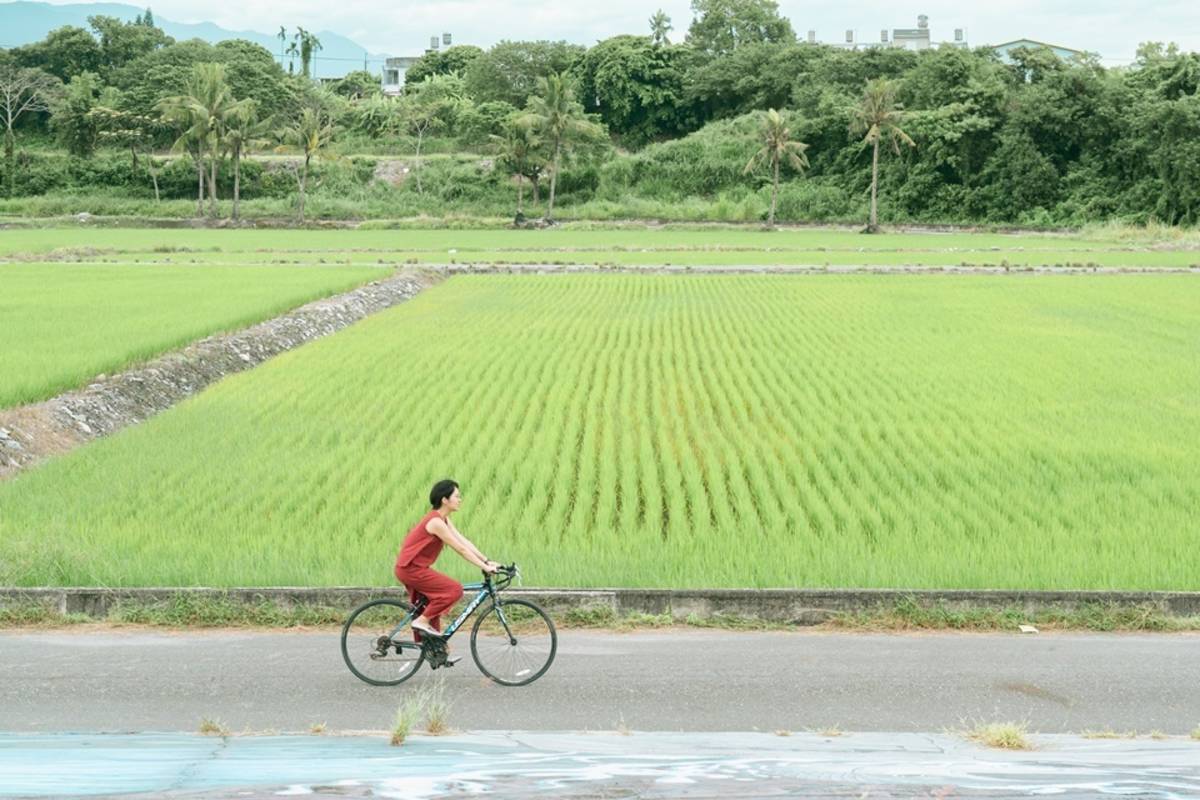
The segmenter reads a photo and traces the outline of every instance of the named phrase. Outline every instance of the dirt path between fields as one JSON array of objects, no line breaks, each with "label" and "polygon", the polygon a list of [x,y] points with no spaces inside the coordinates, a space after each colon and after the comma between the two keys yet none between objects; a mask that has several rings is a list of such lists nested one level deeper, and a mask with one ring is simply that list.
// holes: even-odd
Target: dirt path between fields
[{"label": "dirt path between fields", "polygon": [[84,388],[70,391],[43,402],[0,411],[0,480],[7,479],[41,461],[150,418],[198,392],[221,378],[253,367],[274,356],[344,328],[372,314],[408,300],[444,277],[440,272],[407,272],[365,285],[343,294],[318,300],[244,330],[212,336],[118,374],[101,377]]}]

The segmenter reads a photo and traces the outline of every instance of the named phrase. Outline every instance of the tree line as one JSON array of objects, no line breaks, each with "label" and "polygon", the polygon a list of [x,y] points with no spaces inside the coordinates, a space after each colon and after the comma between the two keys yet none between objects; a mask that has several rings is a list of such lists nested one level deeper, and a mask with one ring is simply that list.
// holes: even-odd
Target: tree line
[{"label": "tree line", "polygon": [[[93,17],[90,30],[63,28],[36,44],[0,52],[0,102],[4,102],[6,174],[11,192],[13,146],[18,132],[42,130],[81,157],[105,141],[127,148],[134,163],[147,150],[173,147],[207,164],[208,178],[197,172],[197,197],[207,191],[213,208],[214,169],[234,170],[245,149],[288,146],[309,159],[318,156],[333,137],[395,142],[397,155],[411,155],[416,192],[422,193],[425,148],[490,153],[514,179],[518,214],[529,186],[538,204],[546,182],[550,217],[564,172],[587,162],[638,174],[639,189],[668,201],[742,185],[771,193],[767,221],[773,222],[780,185],[805,181],[814,196],[839,198],[837,208],[862,205],[872,230],[880,217],[955,222],[997,221],[1066,222],[1110,218],[1194,225],[1200,215],[1200,56],[1157,43],[1143,44],[1131,66],[1106,69],[1094,55],[1064,61],[1046,49],[1018,50],[1005,62],[989,49],[936,48],[922,52],[880,47],[855,50],[803,43],[772,0],[693,0],[691,22],[681,36],[661,10],[647,20],[646,33],[615,36],[588,47],[562,42],[505,41],[485,50],[467,44],[428,53],[406,72],[403,96],[384,97],[377,76],[359,71],[323,86],[308,79],[306,65],[320,43],[303,29],[279,47],[302,58],[301,74],[288,74],[274,55],[249,42],[173,42],[145,18],[129,23]],[[210,99],[218,65],[229,96],[221,102],[237,112],[201,136],[180,98]],[[722,175],[705,186],[647,176],[642,166],[662,166],[665,175],[675,158],[725,159],[728,168],[694,163],[693,174]],[[750,114],[756,120],[753,146],[722,147],[718,139]],[[297,166],[297,198],[305,195],[306,167]],[[234,144],[223,139],[222,125],[237,133]],[[154,159],[142,159],[151,181]]]}]

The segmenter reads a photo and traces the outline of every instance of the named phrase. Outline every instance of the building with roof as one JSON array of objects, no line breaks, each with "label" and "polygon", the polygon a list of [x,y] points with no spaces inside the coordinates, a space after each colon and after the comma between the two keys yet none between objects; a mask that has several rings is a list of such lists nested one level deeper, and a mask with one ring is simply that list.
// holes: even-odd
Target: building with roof
[{"label": "building with roof", "polygon": [[1024,38],[991,46],[1005,63],[1014,63],[1010,53],[1018,48],[1033,49],[1048,49],[1061,59],[1067,61],[1084,57],[1086,52],[1031,39]]}]

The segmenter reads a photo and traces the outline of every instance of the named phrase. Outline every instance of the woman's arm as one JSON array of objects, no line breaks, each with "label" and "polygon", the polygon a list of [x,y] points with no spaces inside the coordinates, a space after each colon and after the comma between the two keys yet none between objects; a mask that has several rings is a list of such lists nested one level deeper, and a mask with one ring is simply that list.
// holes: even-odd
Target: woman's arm
[{"label": "woman's arm", "polygon": [[472,552],[480,559],[486,562],[489,561],[475,545],[463,535],[449,519],[445,519],[445,523],[454,534],[458,536],[468,549]]},{"label": "woman's arm", "polygon": [[442,540],[449,545],[467,561],[482,570],[490,572],[495,571],[495,565],[488,561],[471,543],[444,520],[436,517],[426,525],[428,531]]}]

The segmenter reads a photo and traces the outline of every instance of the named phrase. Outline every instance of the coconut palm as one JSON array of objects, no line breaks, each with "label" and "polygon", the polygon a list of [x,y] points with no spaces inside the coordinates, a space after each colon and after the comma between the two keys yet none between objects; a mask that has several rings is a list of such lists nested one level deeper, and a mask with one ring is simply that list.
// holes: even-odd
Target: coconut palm
[{"label": "coconut palm", "polygon": [[877,207],[878,170],[880,141],[887,140],[895,154],[899,155],[901,143],[915,148],[915,142],[899,127],[905,117],[902,106],[895,101],[895,84],[885,79],[868,80],[859,104],[851,109],[850,133],[863,136],[863,142],[870,145],[873,149],[870,218],[866,232],[873,233],[878,232]]},{"label": "coconut palm", "polygon": [[545,219],[549,222],[552,218],[556,194],[556,182],[561,166],[564,147],[569,145],[573,138],[590,133],[596,129],[595,124],[588,121],[583,114],[582,106],[574,100],[569,84],[562,74],[552,74],[539,80],[540,95],[529,98],[529,113],[522,119],[537,131],[551,147],[552,167],[549,200]]},{"label": "coconut palm", "polygon": [[652,40],[655,45],[670,44],[667,35],[672,29],[670,17],[660,8],[649,20],[651,30]]},{"label": "coconut palm", "polygon": [[544,158],[541,154],[543,143],[534,127],[523,119],[511,119],[503,126],[503,135],[490,137],[497,148],[499,166],[517,176],[517,202],[515,220],[519,223],[524,220],[523,207],[524,176],[533,171],[537,162],[543,162]]},{"label": "coconut palm", "polygon": [[305,78],[311,78],[311,72],[310,68],[313,55],[316,51],[320,51],[323,47],[316,35],[298,26],[297,32],[294,36],[294,46],[297,42],[299,46],[299,54],[301,61],[302,73]]},{"label": "coconut palm", "polygon": [[230,155],[234,174],[232,219],[239,220],[240,194],[240,162],[245,151],[250,148],[265,146],[272,121],[260,119],[256,102],[252,99],[245,99],[238,102],[231,107],[225,118],[223,143]]},{"label": "coconut palm", "polygon": [[772,192],[768,226],[774,227],[781,162],[786,162],[795,170],[802,173],[809,165],[806,154],[809,144],[792,140],[790,131],[781,115],[774,109],[770,109],[763,116],[760,131],[760,139],[762,146],[751,158],[744,168],[745,175],[763,164],[769,164],[772,175]]},{"label": "coconut palm", "polygon": [[302,153],[304,157],[302,171],[297,174],[299,193],[299,222],[304,223],[307,180],[312,159],[319,156],[332,139],[335,131],[335,126],[325,111],[319,108],[305,107],[296,119],[279,131],[279,135],[284,144],[278,149]]},{"label": "coconut palm", "polygon": [[159,109],[164,118],[183,131],[175,143],[176,148],[192,150],[196,153],[199,176],[198,213],[202,213],[205,155],[209,157],[208,176],[210,213],[216,214],[217,191],[216,187],[218,163],[226,117],[236,102],[225,80],[225,66],[217,63],[199,63],[194,66],[185,88],[185,94],[165,98],[159,102]]}]

